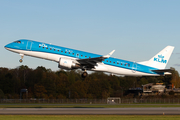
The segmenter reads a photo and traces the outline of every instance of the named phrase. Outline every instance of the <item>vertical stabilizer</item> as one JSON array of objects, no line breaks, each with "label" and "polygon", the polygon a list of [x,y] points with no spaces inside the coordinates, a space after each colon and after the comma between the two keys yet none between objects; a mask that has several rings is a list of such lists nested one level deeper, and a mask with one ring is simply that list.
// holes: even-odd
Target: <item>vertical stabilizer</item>
[{"label": "vertical stabilizer", "polygon": [[166,47],[161,51],[153,57],[148,61],[142,62],[141,63],[145,65],[159,69],[165,69],[166,66],[172,53],[174,49],[174,47],[172,46],[168,46]]}]

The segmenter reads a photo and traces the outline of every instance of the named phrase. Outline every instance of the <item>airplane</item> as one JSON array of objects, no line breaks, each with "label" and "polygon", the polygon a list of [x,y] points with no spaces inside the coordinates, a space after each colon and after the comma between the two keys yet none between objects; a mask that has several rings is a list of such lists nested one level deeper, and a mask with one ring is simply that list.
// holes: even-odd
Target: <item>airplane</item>
[{"label": "airplane", "polygon": [[71,70],[76,69],[80,69],[83,71],[82,76],[84,78],[88,76],[87,70],[94,71],[98,71],[107,72],[113,74],[129,76],[159,76],[170,75],[172,70],[173,69],[165,69],[165,68],[174,49],[174,47],[172,46],[168,46],[166,47],[161,51],[149,60],[148,61],[138,62],[134,62],[110,57],[114,52],[115,50],[106,55],[100,55],[82,51],[64,47],[50,44],[47,43],[34,41],[25,39],[21,39],[8,44],[3,47],[8,50],[17,53],[22,57],[19,61],[21,63],[23,62],[23,58],[25,55],[48,60],[54,61],[58,63],[58,67],[62,69]]}]

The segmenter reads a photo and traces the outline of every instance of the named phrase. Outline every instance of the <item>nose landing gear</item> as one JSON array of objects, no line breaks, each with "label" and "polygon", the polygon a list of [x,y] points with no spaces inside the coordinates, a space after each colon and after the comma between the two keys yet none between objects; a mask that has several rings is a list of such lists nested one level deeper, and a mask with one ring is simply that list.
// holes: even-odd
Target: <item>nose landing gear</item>
[{"label": "nose landing gear", "polygon": [[21,63],[24,61],[21,59],[18,61]]},{"label": "nose landing gear", "polygon": [[23,61],[24,54],[20,54],[21,58],[19,61],[21,64]]}]

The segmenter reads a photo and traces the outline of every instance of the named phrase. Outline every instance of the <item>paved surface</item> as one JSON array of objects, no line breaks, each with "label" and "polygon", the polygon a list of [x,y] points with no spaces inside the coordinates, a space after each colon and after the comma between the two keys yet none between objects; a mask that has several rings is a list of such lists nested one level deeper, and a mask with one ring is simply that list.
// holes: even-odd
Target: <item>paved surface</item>
[{"label": "paved surface", "polygon": [[131,106],[138,105],[142,105],[140,106],[145,105],[163,105],[161,106],[166,105],[164,106],[169,105],[180,105],[180,104],[45,104],[47,103],[43,104],[38,104],[40,103],[36,104],[38,103],[32,104],[34,103],[26,104],[21,103],[19,104],[20,103],[16,104],[18,103],[12,104],[13,103],[8,104],[10,103],[5,104],[1,103],[0,106],[3,105],[11,105],[9,106],[14,105],[18,105],[16,106],[23,105],[34,106],[34,105],[38,106],[36,105],[42,105],[47,106],[45,105],[49,106],[47,105],[56,106],[75,106],[79,105],[80,106],[85,105],[90,106],[88,105],[98,106],[105,105],[106,106],[110,106],[115,105],[113,106],[120,105],[129,105],[127,106],[133,105]]},{"label": "paved surface", "polygon": [[12,115],[164,115],[162,114],[169,115],[180,115],[180,107],[175,107],[173,108],[0,108],[0,114]]}]

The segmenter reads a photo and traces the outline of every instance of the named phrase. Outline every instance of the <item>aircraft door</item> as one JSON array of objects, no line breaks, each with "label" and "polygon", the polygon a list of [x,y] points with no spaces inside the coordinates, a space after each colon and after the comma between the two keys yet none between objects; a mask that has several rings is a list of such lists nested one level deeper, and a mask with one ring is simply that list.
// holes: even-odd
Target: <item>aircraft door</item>
[{"label": "aircraft door", "polygon": [[32,41],[28,41],[27,44],[26,48],[27,50],[31,50],[32,46],[33,41],[32,43]]},{"label": "aircraft door", "polygon": [[137,63],[135,61],[132,66],[132,72],[135,73],[137,69]]}]

